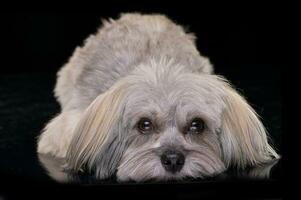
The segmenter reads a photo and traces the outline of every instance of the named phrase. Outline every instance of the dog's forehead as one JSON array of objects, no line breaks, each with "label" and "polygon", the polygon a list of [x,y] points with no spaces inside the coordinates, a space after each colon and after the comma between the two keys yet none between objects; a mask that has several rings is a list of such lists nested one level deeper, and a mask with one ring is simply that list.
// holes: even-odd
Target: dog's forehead
[{"label": "dog's forehead", "polygon": [[187,114],[186,112],[202,110],[203,113],[211,113],[213,112],[218,114],[224,105],[221,101],[221,96],[220,91],[216,91],[215,87],[211,87],[215,83],[208,83],[209,78],[207,76],[203,81],[201,75],[198,80],[191,79],[190,76],[181,75],[181,76],[174,77],[167,79],[163,79],[156,82],[157,83],[148,82],[144,80],[137,84],[130,93],[129,100],[128,98],[127,104],[131,112],[135,109],[145,110],[146,112],[150,111],[155,112],[168,113],[174,115],[178,111]]}]

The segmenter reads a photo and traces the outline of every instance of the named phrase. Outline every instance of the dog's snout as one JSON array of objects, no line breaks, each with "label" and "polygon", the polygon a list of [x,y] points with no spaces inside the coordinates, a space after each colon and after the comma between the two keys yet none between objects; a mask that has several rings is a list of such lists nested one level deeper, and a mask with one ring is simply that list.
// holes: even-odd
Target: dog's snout
[{"label": "dog's snout", "polygon": [[182,169],[185,162],[185,157],[183,154],[183,153],[176,151],[165,151],[161,156],[161,162],[163,166],[165,169],[166,170],[172,173],[174,173],[178,172]]}]

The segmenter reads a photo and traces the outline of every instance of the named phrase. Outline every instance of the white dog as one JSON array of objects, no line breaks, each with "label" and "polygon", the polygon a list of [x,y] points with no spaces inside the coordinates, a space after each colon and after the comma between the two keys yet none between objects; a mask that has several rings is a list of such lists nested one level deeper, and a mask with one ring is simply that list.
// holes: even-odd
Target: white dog
[{"label": "white dog", "polygon": [[38,141],[38,152],[66,158],[68,167],[76,172],[80,170],[93,172],[97,178],[104,179],[115,173],[120,181],[135,180],[133,181],[179,179],[186,177],[204,177],[216,175],[231,166],[241,169],[250,166],[265,163],[279,156],[268,143],[266,131],[255,112],[241,95],[237,93],[224,78],[212,74],[213,68],[208,59],[201,55],[196,48],[193,35],[185,33],[183,28],[161,15],[123,14],[120,19],[106,21],[98,33],[89,37],[83,47],[77,48],[70,60],[58,73],[55,95],[62,108],[62,112],[49,122]]}]

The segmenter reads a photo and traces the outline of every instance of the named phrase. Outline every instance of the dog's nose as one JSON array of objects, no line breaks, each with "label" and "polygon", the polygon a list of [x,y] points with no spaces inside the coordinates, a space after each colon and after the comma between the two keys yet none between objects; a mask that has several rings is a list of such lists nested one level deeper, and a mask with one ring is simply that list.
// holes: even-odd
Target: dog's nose
[{"label": "dog's nose", "polygon": [[178,172],[182,169],[185,162],[185,157],[181,152],[175,151],[165,151],[161,156],[161,162],[163,166],[165,169],[166,170],[172,173],[174,173]]}]

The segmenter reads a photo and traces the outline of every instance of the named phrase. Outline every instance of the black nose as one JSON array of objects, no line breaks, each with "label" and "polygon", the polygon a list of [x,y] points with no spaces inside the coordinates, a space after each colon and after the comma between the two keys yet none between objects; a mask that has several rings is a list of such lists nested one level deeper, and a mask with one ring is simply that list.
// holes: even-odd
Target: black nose
[{"label": "black nose", "polygon": [[185,162],[185,157],[181,152],[175,151],[165,151],[161,156],[161,162],[164,168],[168,171],[172,173],[174,173],[178,172],[182,169]]}]

